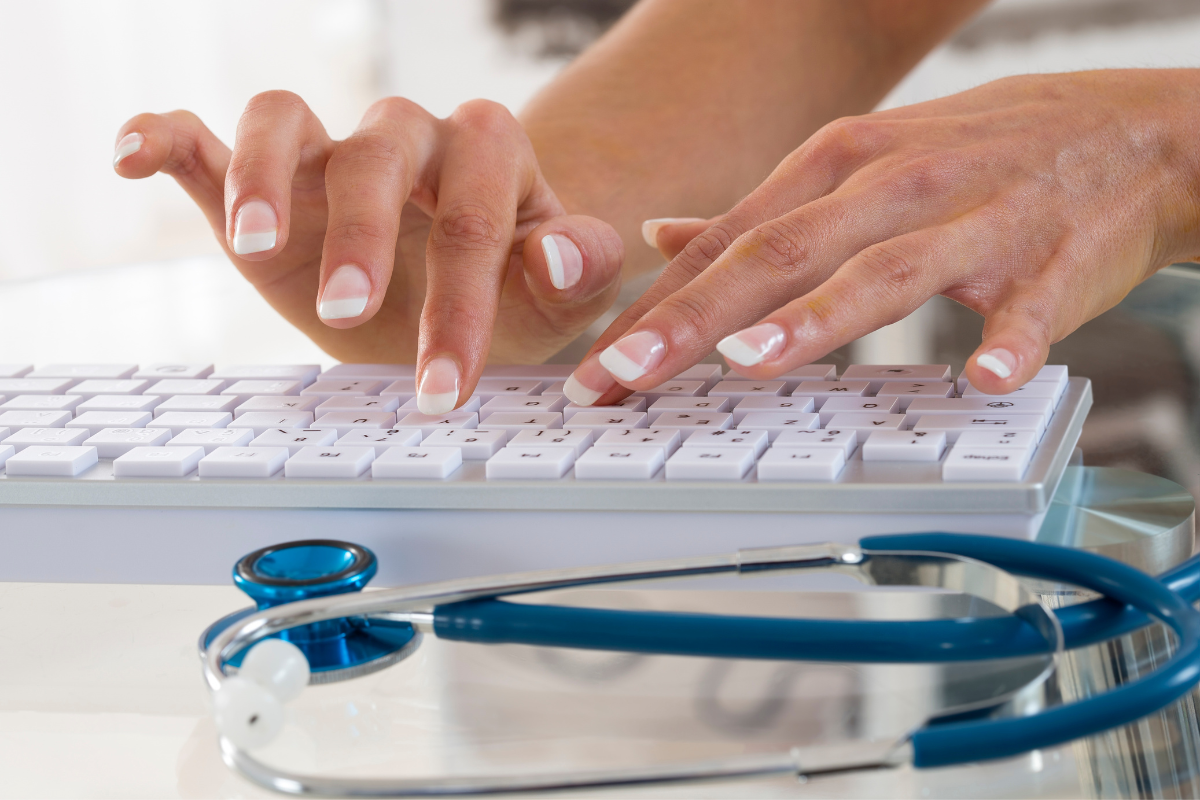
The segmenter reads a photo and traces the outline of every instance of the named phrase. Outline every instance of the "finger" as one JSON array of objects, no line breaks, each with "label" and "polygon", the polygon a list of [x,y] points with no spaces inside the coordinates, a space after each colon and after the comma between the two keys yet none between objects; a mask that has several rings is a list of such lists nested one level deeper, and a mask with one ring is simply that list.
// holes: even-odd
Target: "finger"
[{"label": "finger", "polygon": [[335,147],[326,166],[325,177],[328,205],[328,220],[323,249],[317,309],[322,322],[333,328],[351,328],[372,319],[383,302],[394,264],[401,214],[417,183],[430,180],[424,175],[432,160],[438,141],[438,120],[415,104],[397,97],[374,103],[353,135]]},{"label": "finger", "polygon": [[164,114],[141,114],[126,122],[118,132],[114,160],[114,169],[120,176],[131,179],[145,178],[160,172],[172,176],[199,207],[220,239],[224,241],[224,181],[230,158],[230,150],[190,111],[175,111]]},{"label": "finger", "polygon": [[686,218],[659,218],[643,221],[641,232],[644,240],[648,245],[657,249],[669,261],[673,259],[682,251],[686,244],[710,226],[716,219]]},{"label": "finger", "polygon": [[1006,394],[1015,390],[1033,378],[1045,364],[1050,345],[1062,337],[1054,324],[1056,315],[1054,305],[1047,302],[1048,295],[1043,287],[1019,291],[988,316],[984,328],[984,341],[967,362],[965,371],[971,385],[988,394]]},{"label": "finger", "polygon": [[533,307],[550,328],[573,331],[594,318],[614,300],[620,286],[620,273],[624,258],[623,240],[611,225],[595,218],[584,216],[559,216],[541,224],[525,239],[522,256],[525,281],[533,300]]},{"label": "finger", "polygon": [[319,186],[333,144],[320,122],[301,98],[291,92],[272,91],[257,95],[250,101],[239,122],[232,155],[225,183],[226,234],[228,247],[236,255],[249,261],[261,261],[276,256],[287,244],[291,222],[293,186]]}]

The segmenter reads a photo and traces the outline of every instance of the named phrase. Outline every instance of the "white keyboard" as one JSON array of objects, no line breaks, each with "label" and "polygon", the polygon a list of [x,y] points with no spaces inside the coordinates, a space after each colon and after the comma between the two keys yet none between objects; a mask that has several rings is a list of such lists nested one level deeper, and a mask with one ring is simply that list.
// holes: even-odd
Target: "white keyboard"
[{"label": "white keyboard", "polygon": [[[318,365],[56,365],[0,364],[0,521],[38,526],[20,514],[58,512],[67,528],[117,511],[133,521],[199,518],[193,534],[169,525],[160,536],[221,537],[222,512],[247,519],[274,511],[271,521],[313,511],[299,529],[354,539],[354,531],[331,531],[321,512],[335,512],[343,522],[383,513],[383,528],[425,520],[477,529],[475,540],[493,539],[506,526],[538,525],[550,511],[569,521],[557,539],[598,536],[603,541],[653,536],[662,542],[706,541],[704,530],[738,530],[739,519],[784,526],[767,539],[827,540],[883,531],[940,529],[1028,536],[1037,528],[1077,441],[1091,401],[1090,382],[1052,365],[1011,396],[984,396],[944,365],[853,365],[838,374],[833,366],[810,365],[772,381],[752,381],[714,365],[698,365],[667,383],[607,408],[577,407],[561,394],[570,366],[506,366],[487,369],[473,397],[457,411],[435,418],[416,411],[413,366],[340,364],[323,372]],[[155,534],[141,529],[118,537],[129,543]],[[263,537],[247,536],[238,552],[248,552]],[[586,552],[579,541],[555,546]],[[671,521],[692,520],[671,534]]]}]

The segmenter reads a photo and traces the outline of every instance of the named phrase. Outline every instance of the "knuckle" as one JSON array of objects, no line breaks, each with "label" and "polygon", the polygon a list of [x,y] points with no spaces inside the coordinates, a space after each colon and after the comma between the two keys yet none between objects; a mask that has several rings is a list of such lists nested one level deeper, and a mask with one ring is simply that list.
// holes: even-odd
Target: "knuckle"
[{"label": "knuckle", "polygon": [[814,152],[821,158],[837,164],[848,163],[855,163],[861,160],[867,152],[874,149],[874,144],[879,138],[879,124],[867,117],[857,116],[839,118],[827,124],[814,135],[812,140]]},{"label": "knuckle", "polygon": [[440,213],[435,223],[433,245],[438,246],[470,247],[480,249],[492,249],[501,247],[505,242],[505,235],[493,219],[491,213],[482,206],[464,204],[450,207]]},{"label": "knuckle", "polygon": [[676,294],[659,307],[670,323],[673,341],[693,341],[707,337],[724,327],[721,304],[705,293],[696,291],[687,291]]},{"label": "knuckle", "polygon": [[420,105],[406,98],[397,96],[393,96],[379,99],[369,107],[367,117],[379,117],[391,120],[404,120],[416,116],[422,116],[426,113]]},{"label": "knuckle", "polygon": [[346,241],[365,246],[371,249],[378,247],[391,248],[394,243],[394,239],[385,228],[361,219],[347,219],[331,224],[328,229],[327,236],[336,241]]},{"label": "knuckle", "polygon": [[691,240],[684,248],[675,261],[692,274],[698,274],[730,248],[739,235],[737,231],[724,221],[719,221]]},{"label": "knuckle", "polygon": [[459,126],[484,133],[497,133],[509,130],[516,124],[516,120],[508,109],[503,105],[490,100],[482,99],[475,99],[463,103],[453,112],[452,117]]},{"label": "knuckle", "polygon": [[949,153],[939,152],[918,157],[910,160],[892,174],[893,188],[902,196],[915,197],[928,197],[937,196],[946,191],[950,178],[956,171],[955,159]]},{"label": "knuckle", "polygon": [[763,266],[776,278],[786,278],[804,270],[809,260],[815,232],[813,223],[804,216],[774,220],[746,234],[744,250]]},{"label": "knuckle", "polygon": [[859,255],[859,268],[875,290],[893,298],[905,296],[916,287],[919,278],[915,255],[902,246],[894,243],[883,243],[872,246]]},{"label": "knuckle", "polygon": [[244,114],[249,115],[260,113],[267,110],[282,110],[294,113],[304,113],[308,111],[308,106],[302,98],[293,92],[285,90],[270,90],[254,95],[247,104]]},{"label": "knuckle", "polygon": [[378,129],[369,129],[356,132],[336,147],[330,159],[330,168],[336,169],[352,162],[360,162],[386,169],[386,174],[391,172],[395,164],[406,164],[407,155],[402,142],[396,137]]}]

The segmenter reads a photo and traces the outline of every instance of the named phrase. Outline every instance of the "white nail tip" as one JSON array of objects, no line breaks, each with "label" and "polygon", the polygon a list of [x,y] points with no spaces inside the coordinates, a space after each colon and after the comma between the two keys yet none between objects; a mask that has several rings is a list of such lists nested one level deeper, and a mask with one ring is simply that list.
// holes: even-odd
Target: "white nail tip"
[{"label": "white nail tip", "polygon": [[976,361],[979,366],[992,372],[999,377],[1003,379],[1010,377],[1012,373],[1010,368],[999,359],[989,354],[983,354],[977,357]]},{"label": "white nail tip", "polygon": [[614,346],[610,346],[600,354],[599,359],[601,365],[619,380],[629,382],[637,380],[645,374],[645,369],[622,353]]},{"label": "white nail tip", "polygon": [[716,346],[717,350],[732,362],[744,366],[754,366],[763,360],[763,354],[757,349],[746,344],[738,338],[737,333],[724,338]]},{"label": "white nail tip", "polygon": [[433,393],[424,393],[418,392],[417,397],[418,410],[423,414],[436,416],[446,414],[453,410],[458,396],[457,392]]},{"label": "white nail tip", "polygon": [[140,150],[141,147],[144,142],[144,137],[139,136],[136,138],[125,142],[118,147],[114,154],[113,167],[118,166],[122,160]]},{"label": "white nail tip", "polygon": [[319,303],[318,310],[319,316],[325,320],[331,320],[352,318],[360,316],[368,303],[368,297],[358,297],[333,300],[323,300]]},{"label": "white nail tip", "polygon": [[603,393],[592,390],[580,383],[573,374],[566,379],[563,389],[563,393],[570,401],[582,406],[591,406],[601,397]]},{"label": "white nail tip", "polygon": [[270,232],[238,235],[233,236],[233,252],[238,255],[246,255],[271,250],[276,245],[277,231],[268,231]]},{"label": "white nail tip", "polygon": [[546,235],[541,240],[541,245],[546,259],[550,279],[553,286],[560,290],[566,288],[565,275],[561,253],[557,243],[552,235]]}]

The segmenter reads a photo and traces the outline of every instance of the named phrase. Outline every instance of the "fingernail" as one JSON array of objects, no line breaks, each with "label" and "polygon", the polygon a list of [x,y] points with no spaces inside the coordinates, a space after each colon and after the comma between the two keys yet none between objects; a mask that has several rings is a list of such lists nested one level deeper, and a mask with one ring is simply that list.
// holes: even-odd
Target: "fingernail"
[{"label": "fingernail", "polygon": [[353,318],[359,316],[365,308],[369,297],[371,285],[366,272],[356,265],[347,264],[337,268],[327,282],[318,307],[319,316],[325,320]]},{"label": "fingernail", "polygon": [[242,205],[236,216],[232,248],[235,254],[244,255],[266,251],[274,248],[277,238],[278,220],[274,210],[269,203],[260,199],[252,199]]},{"label": "fingernail", "polygon": [[775,355],[781,350],[786,337],[785,331],[780,326],[773,323],[761,323],[724,338],[716,346],[719,352],[731,361],[742,366],[753,366]]},{"label": "fingernail", "polygon": [[460,374],[457,363],[450,357],[440,356],[431,360],[426,366],[422,374],[417,394],[417,404],[419,412],[429,415],[440,415],[448,413],[456,406],[459,393]]},{"label": "fingernail", "polygon": [[599,357],[601,365],[620,381],[634,381],[656,368],[665,356],[666,346],[660,334],[651,330],[644,330],[626,336],[604,350]]},{"label": "fingernail", "polygon": [[582,406],[590,406],[616,385],[610,373],[601,365],[599,355],[593,355],[583,361],[564,383],[563,393],[569,400]]},{"label": "fingernail", "polygon": [[582,254],[574,242],[564,236],[550,233],[542,238],[541,245],[547,262],[550,280],[553,286],[560,290],[568,288],[576,284],[582,275],[583,261]]},{"label": "fingernail", "polygon": [[981,367],[990,371],[1002,379],[1010,377],[1017,364],[1016,357],[1007,350],[997,348],[977,356],[976,363]]},{"label": "fingernail", "polygon": [[132,132],[121,138],[116,147],[113,162],[113,168],[117,167],[121,161],[139,150],[145,141],[144,135],[136,132]]},{"label": "fingernail", "polygon": [[657,218],[644,221],[642,225],[642,233],[644,241],[653,248],[657,248],[657,235],[661,228],[667,225],[686,223],[691,223],[703,221],[703,218]]}]

